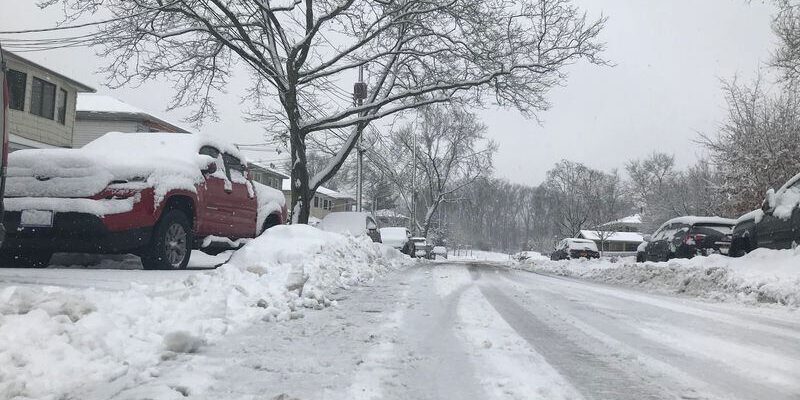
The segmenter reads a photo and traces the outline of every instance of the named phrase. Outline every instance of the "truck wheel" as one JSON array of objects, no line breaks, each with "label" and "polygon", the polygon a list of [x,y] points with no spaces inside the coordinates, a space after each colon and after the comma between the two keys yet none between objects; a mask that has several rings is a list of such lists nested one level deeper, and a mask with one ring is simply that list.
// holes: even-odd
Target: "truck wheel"
[{"label": "truck wheel", "polygon": [[733,242],[729,250],[729,257],[741,257],[747,254],[749,249],[749,246],[746,239],[741,239]]},{"label": "truck wheel", "polygon": [[151,270],[184,269],[187,267],[191,252],[193,236],[192,228],[190,220],[182,211],[173,209],[166,212],[155,226],[150,244],[141,257],[141,261],[144,269]]},{"label": "truck wheel", "polygon": [[35,253],[25,252],[11,252],[7,250],[0,251],[0,267],[7,268],[46,268],[49,264],[52,254],[51,252],[39,252]]},{"label": "truck wheel", "polygon": [[278,215],[276,214],[270,214],[264,221],[261,233],[263,233],[267,230],[271,228],[280,224],[280,220]]}]

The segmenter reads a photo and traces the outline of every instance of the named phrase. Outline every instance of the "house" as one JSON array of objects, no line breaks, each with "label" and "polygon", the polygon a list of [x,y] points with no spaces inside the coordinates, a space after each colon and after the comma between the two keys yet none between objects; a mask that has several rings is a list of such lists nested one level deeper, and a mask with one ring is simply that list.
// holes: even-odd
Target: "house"
[{"label": "house", "polygon": [[596,230],[581,230],[577,236],[577,238],[593,240],[604,255],[609,255],[626,256],[635,255],[637,247],[644,241],[643,233],[637,232],[619,232]]},{"label": "house", "polygon": [[599,226],[598,229],[611,231],[618,232],[641,232],[643,225],[642,218],[640,214],[636,214],[613,221],[608,222]]},{"label": "house", "polygon": [[[339,211],[355,211],[356,201],[354,197],[334,190],[323,187],[319,187],[312,201],[311,217],[321,219],[330,212]],[[286,198],[287,205],[291,205],[291,179],[284,179],[282,183],[282,190]]]},{"label": "house", "polygon": [[189,133],[189,131],[149,112],[143,110],[110,96],[90,93],[82,93],[78,95],[77,102],[74,132],[71,147],[79,148],[108,132],[158,132]]},{"label": "house", "polygon": [[279,190],[282,190],[282,182],[289,179],[290,176],[258,162],[249,162],[250,176],[252,180]]},{"label": "house", "polygon": [[72,146],[76,109],[77,94],[96,92],[92,88],[11,52],[3,51],[7,66],[7,79],[10,93],[9,132],[9,151],[31,148],[47,148],[68,147]]}]

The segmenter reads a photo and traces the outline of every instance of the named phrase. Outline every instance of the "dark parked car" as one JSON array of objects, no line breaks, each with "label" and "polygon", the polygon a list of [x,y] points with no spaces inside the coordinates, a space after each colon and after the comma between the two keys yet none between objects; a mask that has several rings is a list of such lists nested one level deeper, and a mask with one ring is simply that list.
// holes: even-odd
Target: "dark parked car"
[{"label": "dark parked car", "polygon": [[559,242],[555,247],[554,251],[551,255],[551,260],[558,260],[582,258],[597,258],[601,257],[596,244],[594,241],[586,239],[570,238],[566,238]]},{"label": "dark parked car", "polygon": [[420,258],[433,259],[434,255],[432,251],[433,247],[427,240],[425,237],[412,237],[411,240],[414,244],[415,249],[414,254],[415,257]]},{"label": "dark parked car", "polygon": [[761,210],[756,210],[739,218],[733,232],[731,251],[731,256],[741,256],[756,248],[787,249],[794,247],[800,242],[800,211],[797,207],[800,203],[800,174],[791,179],[776,192],[772,188],[768,191]]},{"label": "dark parked car", "polygon": [[636,258],[651,261],[665,261],[675,258],[691,258],[697,255],[706,255],[714,253],[727,254],[730,247],[730,235],[736,222],[735,220],[716,217],[704,217],[686,216],[672,219],[664,223],[652,236],[645,236],[646,242],[642,256]]}]

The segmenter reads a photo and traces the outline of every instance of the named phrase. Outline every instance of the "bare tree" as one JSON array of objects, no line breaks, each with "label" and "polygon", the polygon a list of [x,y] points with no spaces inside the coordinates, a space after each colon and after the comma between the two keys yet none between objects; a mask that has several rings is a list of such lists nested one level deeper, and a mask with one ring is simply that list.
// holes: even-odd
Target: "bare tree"
[{"label": "bare tree", "polygon": [[800,99],[796,84],[789,82],[782,86],[777,94],[769,95],[760,81],[750,86],[733,81],[724,86],[728,107],[728,118],[715,133],[701,135],[700,141],[710,150],[711,160],[719,172],[720,190],[727,200],[726,212],[736,216],[758,207],[767,188],[780,186],[800,170]]},{"label": "bare tree", "polygon": [[[243,66],[253,78],[247,98],[254,104],[249,116],[287,134],[290,147],[294,219],[306,223],[310,212],[309,200],[318,186],[334,176],[355,145],[358,134],[370,121],[427,104],[448,101],[466,101],[479,105],[489,103],[513,107],[530,116],[549,106],[544,97],[550,88],[565,82],[564,67],[581,59],[601,64],[598,54],[604,46],[596,41],[605,19],[590,21],[566,0],[404,0],[398,1],[360,0],[312,1],[308,0],[42,0],[42,6],[62,3],[71,20],[105,9],[117,17],[99,26],[100,34],[94,37],[102,55],[109,59],[108,80],[113,87],[160,77],[171,79],[176,91],[171,107],[190,106],[196,110],[191,119],[198,121],[215,114],[214,93],[224,90],[232,72]],[[320,172],[310,177],[307,167],[306,140],[321,132],[347,127],[356,127],[342,139],[337,152]],[[348,95],[338,100],[330,98],[341,83],[354,78],[355,71],[366,66],[369,90],[362,104],[354,105]]]},{"label": "bare tree", "polygon": [[626,200],[625,192],[618,171],[614,170],[610,173],[593,170],[588,170],[588,183],[576,189],[583,190],[590,211],[588,223],[592,228],[601,243],[600,249],[601,253],[605,251],[606,243],[619,229],[618,225],[608,223],[615,221],[631,210],[632,203]]},{"label": "bare tree", "polygon": [[[419,122],[411,122],[392,134],[386,147],[374,149],[371,157],[398,189],[399,196],[408,209],[414,208],[414,201],[424,213],[415,216],[414,224],[423,235],[427,236],[439,206],[453,194],[470,185],[479,177],[487,176],[491,173],[493,152],[497,149],[495,144],[483,137],[486,128],[475,115],[457,107],[442,105],[433,105],[419,109]],[[415,167],[418,173],[411,173]],[[416,186],[416,191],[412,191],[412,186]],[[416,177],[416,182],[412,181],[412,177]]]},{"label": "bare tree", "polygon": [[772,27],[774,32],[779,40],[779,45],[773,57],[772,65],[780,69],[788,80],[796,80],[800,75],[800,4],[795,0],[774,0],[780,10],[773,20]]}]

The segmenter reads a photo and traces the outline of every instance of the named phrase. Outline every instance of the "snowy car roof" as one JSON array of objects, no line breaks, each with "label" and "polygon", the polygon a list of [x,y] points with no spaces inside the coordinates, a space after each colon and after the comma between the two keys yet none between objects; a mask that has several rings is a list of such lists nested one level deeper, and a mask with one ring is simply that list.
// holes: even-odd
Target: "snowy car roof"
[{"label": "snowy car roof", "polygon": [[671,219],[667,221],[658,228],[661,229],[665,226],[675,223],[679,223],[689,225],[704,224],[708,224],[727,225],[734,226],[737,222],[736,220],[727,218],[717,217],[688,216],[684,216]]},{"label": "snowy car roof", "polygon": [[332,212],[323,217],[318,227],[322,230],[344,234],[350,234],[356,236],[366,234],[367,230],[367,219],[370,215],[365,212]]}]

